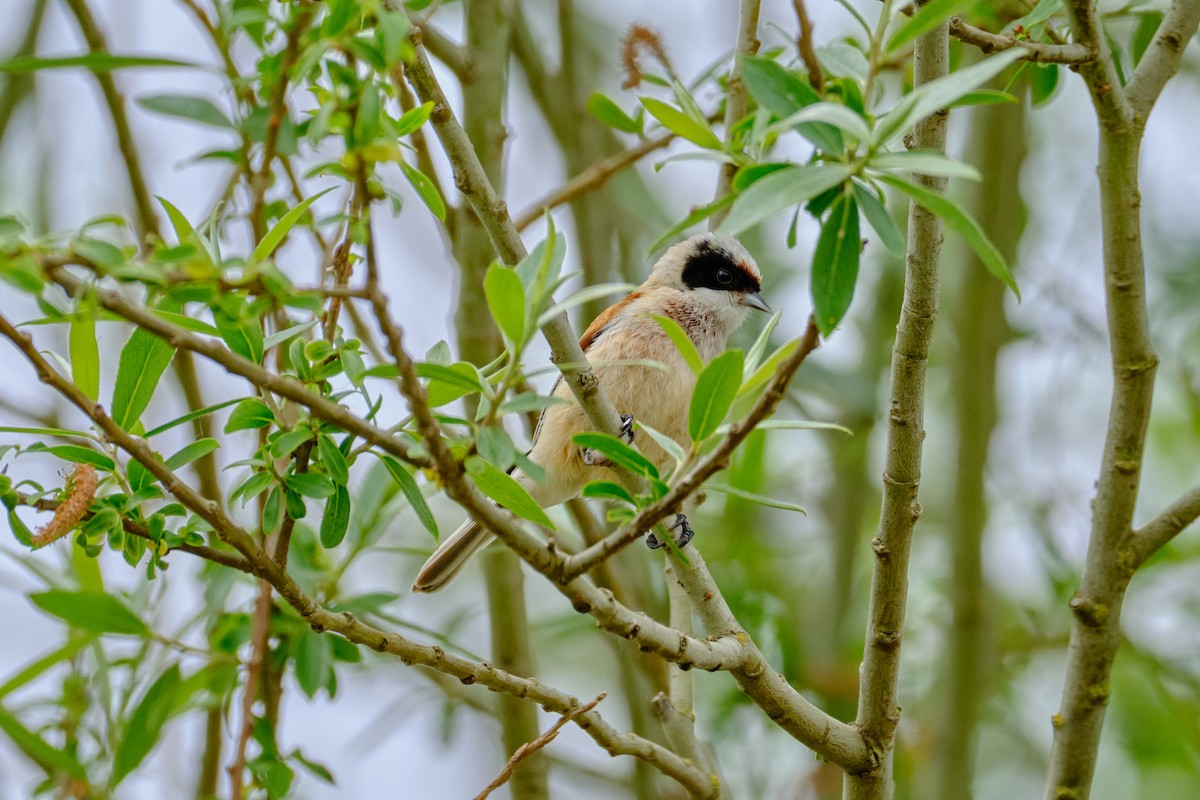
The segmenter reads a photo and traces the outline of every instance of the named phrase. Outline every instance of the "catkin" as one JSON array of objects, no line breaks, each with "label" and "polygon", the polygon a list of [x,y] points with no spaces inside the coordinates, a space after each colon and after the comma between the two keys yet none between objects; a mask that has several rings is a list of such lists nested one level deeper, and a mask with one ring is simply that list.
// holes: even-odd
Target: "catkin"
[{"label": "catkin", "polygon": [[32,537],[33,548],[40,548],[60,539],[76,527],[85,514],[97,491],[99,479],[95,469],[91,464],[77,463],[73,473],[66,485],[67,498],[57,507],[50,522],[40,527]]}]

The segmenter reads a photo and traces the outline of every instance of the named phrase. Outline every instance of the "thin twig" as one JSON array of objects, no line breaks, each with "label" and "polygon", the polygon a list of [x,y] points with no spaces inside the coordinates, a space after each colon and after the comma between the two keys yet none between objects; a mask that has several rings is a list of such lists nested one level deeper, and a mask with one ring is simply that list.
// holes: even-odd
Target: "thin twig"
[{"label": "thin twig", "polygon": [[824,93],[824,78],[823,69],[815,51],[813,23],[807,12],[804,0],[793,0],[793,7],[798,20],[799,32],[797,39],[797,48],[808,74],[809,82],[819,95]]},{"label": "thin twig", "polygon": [[263,672],[266,666],[267,650],[270,634],[270,614],[272,602],[271,584],[261,578],[258,582],[259,590],[252,619],[251,637],[252,655],[248,663],[241,710],[242,720],[235,746],[234,759],[228,769],[232,800],[241,800],[244,788],[243,778],[246,762],[248,744],[254,729],[254,706]]},{"label": "thin twig", "polygon": [[1140,566],[1155,553],[1200,517],[1200,485],[1196,485],[1183,494],[1152,519],[1133,533],[1133,548],[1135,556],[1135,569]]},{"label": "thin twig", "polygon": [[498,774],[480,793],[475,796],[474,800],[485,800],[495,790],[508,781],[517,765],[538,751],[545,747],[556,738],[561,728],[578,715],[591,711],[601,701],[606,697],[606,692],[601,692],[595,699],[577,709],[573,709],[565,713],[548,729],[534,740],[523,745],[515,751]]},{"label": "thin twig", "polygon": [[[726,88],[724,127],[727,149],[735,142],[734,128],[746,113],[749,95],[741,74],[740,57],[756,54],[760,43],[757,36],[761,0],[742,0],[739,9],[739,25],[733,63]],[[724,197],[731,191],[733,179],[739,167],[734,163],[722,163],[719,169],[715,195],[718,199]],[[728,208],[717,210],[710,218],[710,229],[716,230],[727,214]]]},{"label": "thin twig", "polygon": [[1077,43],[1063,44],[1052,44],[1016,38],[1010,35],[996,35],[964,22],[960,17],[950,17],[949,32],[951,36],[967,44],[973,45],[986,54],[1007,50],[1015,47],[1024,51],[1026,61],[1075,65],[1086,63],[1094,59],[1097,55],[1084,44]]}]

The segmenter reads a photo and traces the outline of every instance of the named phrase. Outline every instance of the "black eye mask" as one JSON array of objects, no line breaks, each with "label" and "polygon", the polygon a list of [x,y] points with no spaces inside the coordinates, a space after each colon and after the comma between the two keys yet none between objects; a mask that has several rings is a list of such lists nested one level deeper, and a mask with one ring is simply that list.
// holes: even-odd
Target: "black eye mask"
[{"label": "black eye mask", "polygon": [[733,260],[726,251],[707,242],[703,242],[698,245],[697,250],[687,261],[682,273],[683,282],[691,289],[706,288],[719,291],[742,292],[759,292],[761,283],[743,267]]}]

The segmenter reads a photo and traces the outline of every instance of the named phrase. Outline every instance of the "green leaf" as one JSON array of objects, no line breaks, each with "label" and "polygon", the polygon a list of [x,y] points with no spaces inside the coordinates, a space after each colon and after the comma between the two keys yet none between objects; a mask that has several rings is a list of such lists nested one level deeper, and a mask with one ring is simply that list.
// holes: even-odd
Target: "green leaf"
[{"label": "green leaf", "polygon": [[811,288],[814,305],[814,317],[822,336],[828,337],[848,310],[852,299],[857,279],[861,248],[858,209],[853,194],[841,193],[833,205],[828,218],[822,227],[814,254],[811,278]]},{"label": "green leaf", "polygon": [[1048,20],[1061,9],[1062,0],[1040,0],[1030,12],[1005,26],[1004,33],[1011,33],[1019,25],[1027,30]]},{"label": "green leaf", "polygon": [[628,471],[647,477],[657,479],[660,475],[656,465],[623,440],[605,433],[591,432],[574,435],[571,441],[581,447],[595,451],[604,456],[615,465]]},{"label": "green leaf", "polygon": [[[780,119],[784,119],[807,106],[821,101],[822,97],[807,83],[798,76],[771,59],[753,56],[740,56],[739,61],[743,80],[748,90],[757,103]],[[820,151],[829,154],[837,154],[844,151],[844,143],[837,129],[823,123],[816,122],[797,126],[796,131],[815,144]]]},{"label": "green leaf", "polygon": [[36,443],[28,448],[26,452],[46,452],[66,461],[74,463],[85,463],[90,464],[102,470],[112,472],[115,468],[114,461],[109,457],[89,448],[76,445],[59,445],[47,446],[41,443]]},{"label": "green leaf", "polygon": [[[768,419],[759,423],[755,426],[756,430],[826,430],[839,432],[848,435],[854,435],[850,429],[836,423],[806,420],[790,420]],[[728,423],[718,427],[717,433],[726,434],[731,427]]]},{"label": "green leaf", "polygon": [[333,495],[327,500],[320,528],[320,540],[324,548],[331,549],[339,545],[345,537],[350,516],[351,504],[347,487],[342,484],[337,484]]},{"label": "green leaf", "polygon": [[946,225],[962,237],[992,274],[1012,290],[1019,301],[1020,291],[1003,256],[972,217],[947,198],[903,180],[889,176],[881,176],[880,180],[905,193],[916,202],[941,218]]},{"label": "green leaf", "polygon": [[146,758],[160,738],[162,731],[174,708],[182,681],[178,665],[172,664],[150,687],[130,717],[124,731],[124,735],[114,754],[112,771],[109,782],[109,787],[115,787]]},{"label": "green leaf", "polygon": [[845,106],[830,102],[818,102],[801,109],[771,126],[786,129],[798,128],[802,125],[817,122],[824,123],[843,131],[859,142],[870,142],[872,134],[867,121],[861,116]]},{"label": "green leaf", "polygon": [[655,320],[669,337],[693,373],[698,376],[704,368],[702,359],[692,340],[677,322],[673,318],[663,315],[654,315]]},{"label": "green leaf", "polygon": [[325,470],[335,482],[343,486],[348,484],[349,478],[348,466],[344,455],[330,436],[321,433],[318,439],[318,452],[321,463]]},{"label": "green leaf", "polygon": [[174,356],[175,350],[165,341],[139,327],[133,332],[120,354],[111,407],[113,420],[123,429],[129,430],[134,427],[154,395],[160,378]]},{"label": "green leaf", "polygon": [[359,105],[354,117],[353,134],[355,143],[360,147],[371,143],[379,133],[382,102],[379,89],[371,83],[363,83],[361,87]]},{"label": "green leaf", "polygon": [[167,422],[149,431],[145,434],[145,438],[151,438],[157,435],[180,425],[201,417],[207,416],[217,411],[242,401],[236,398],[193,411],[188,413]]},{"label": "green leaf", "polygon": [[961,97],[981,87],[1013,63],[1026,55],[1021,48],[1012,48],[919,87],[903,97],[895,106],[880,119],[875,129],[874,142],[875,146],[882,146],[910,129],[918,122],[949,105]]},{"label": "green leaf", "polygon": [[628,115],[614,102],[606,96],[598,92],[594,92],[590,95],[585,104],[586,110],[599,121],[608,126],[625,132],[637,134],[642,133],[642,124]]},{"label": "green leaf", "polygon": [[100,359],[96,334],[94,303],[85,301],[78,315],[72,320],[69,330],[69,355],[71,363],[73,381],[88,398],[94,401],[99,399]]},{"label": "green leaf", "polygon": [[728,485],[714,482],[708,482],[703,485],[705,489],[738,497],[760,505],[792,511],[807,515],[806,510],[800,506],[791,503],[733,487]]},{"label": "green leaf", "polygon": [[769,343],[770,338],[782,316],[782,312],[775,312],[763,328],[753,344],[746,354],[743,374],[746,378],[756,370]]},{"label": "green leaf", "polygon": [[645,433],[662,449],[676,461],[677,465],[681,464],[685,459],[685,454],[683,449],[678,442],[665,434],[641,422],[635,421],[637,430]]},{"label": "green leaf", "polygon": [[446,215],[446,209],[444,201],[438,192],[436,186],[429,177],[419,170],[400,159],[398,163],[405,176],[422,201],[438,220],[445,221]]},{"label": "green leaf", "polygon": [[980,90],[967,93],[949,105],[948,108],[953,108],[1001,103],[1018,103],[1019,99],[1014,95],[1008,92],[997,90]]},{"label": "green leaf", "polygon": [[1058,84],[1060,72],[1058,64],[1034,64],[1030,63],[1029,67],[1030,71],[1030,91],[1032,104],[1036,106],[1044,103],[1052,97]]},{"label": "green leaf", "polygon": [[234,130],[237,129],[227,116],[209,100],[204,97],[171,95],[159,95],[136,99],[137,103],[144,108],[155,113],[187,119],[206,125]]},{"label": "green leaf", "polygon": [[146,624],[118,599],[106,593],[97,591],[73,591],[54,589],[29,595],[32,602],[44,611],[63,620],[73,627],[98,633],[147,636],[150,632]]},{"label": "green leaf", "polygon": [[494,427],[481,427],[478,432],[476,439],[477,450],[480,456],[495,466],[506,471],[513,463],[516,450],[510,438],[502,429]]},{"label": "green leaf", "polygon": [[895,32],[887,43],[885,50],[891,52],[910,41],[932,30],[942,23],[951,15],[961,10],[971,0],[930,0],[925,5],[920,6],[918,11],[906,20]]},{"label": "green leaf", "polygon": [[706,149],[722,150],[722,143],[707,124],[701,125],[684,112],[665,102],[655,98],[643,97],[639,99],[646,110],[670,131]]},{"label": "green leaf", "polygon": [[286,236],[291,229],[314,202],[333,189],[331,188],[320,192],[304,200],[286,213],[264,236],[252,253],[249,260],[250,264],[260,262],[270,257]]},{"label": "green leaf", "polygon": [[301,636],[294,653],[297,682],[307,697],[313,698],[320,689],[326,686],[333,674],[333,661],[328,637],[306,629]]},{"label": "green leaf", "polygon": [[720,226],[718,233],[722,235],[734,235],[775,216],[785,210],[805,202],[843,182],[853,173],[853,167],[840,164],[819,164],[804,167],[794,166],[769,174],[753,184],[738,196],[729,214]]},{"label": "green leaf", "polygon": [[21,73],[39,70],[82,67],[98,73],[127,68],[148,67],[154,68],[175,67],[200,68],[197,64],[158,57],[117,55],[101,52],[93,52],[77,56],[43,57],[23,56],[0,63],[0,73]]},{"label": "green leaf", "polygon": [[[434,107],[434,102],[427,102],[419,106],[411,109],[403,114],[397,122],[395,134],[397,138],[413,133],[427,122]],[[400,17],[404,15],[394,15]]]},{"label": "green leaf", "polygon": [[218,309],[213,312],[214,321],[221,338],[232,351],[257,364],[261,363],[264,351],[264,344],[261,325],[257,317],[251,316],[236,318]]},{"label": "green leaf", "polygon": [[274,416],[266,404],[256,398],[246,398],[239,401],[230,416],[224,428],[225,434],[240,430],[261,428],[274,423]]},{"label": "green leaf", "polygon": [[16,507],[8,508],[8,519],[10,530],[17,542],[24,547],[32,547],[32,533],[16,513]]},{"label": "green leaf", "polygon": [[466,470],[479,490],[498,504],[518,516],[553,530],[557,529],[525,488],[509,475],[477,456],[469,456],[465,462]]},{"label": "green leaf", "polygon": [[326,476],[311,472],[297,473],[285,476],[283,481],[287,488],[302,496],[317,499],[323,499],[331,497],[335,492],[335,484]]},{"label": "green leaf", "polygon": [[219,447],[220,443],[215,438],[202,438],[187,445],[165,460],[165,466],[172,470],[176,470],[201,458]]},{"label": "green leaf", "polygon": [[313,327],[319,323],[319,319],[313,319],[306,322],[300,323],[279,331],[268,336],[264,339],[263,344],[264,350],[269,350],[278,345]]},{"label": "green leaf", "polygon": [[414,478],[397,459],[391,456],[375,454],[380,459],[407,499],[423,526],[436,540],[439,536],[437,525],[431,511]]},{"label": "green leaf", "polygon": [[975,167],[950,158],[936,151],[914,150],[905,152],[881,153],[872,156],[867,163],[867,167],[880,170],[897,169],[928,176],[960,177],[972,180],[981,180],[981,175]]},{"label": "green leaf", "polygon": [[853,189],[859,208],[879,237],[881,242],[889,252],[898,257],[904,257],[906,250],[906,236],[900,230],[885,206],[871,189],[855,181]]},{"label": "green leaf", "polygon": [[616,500],[627,503],[632,506],[636,506],[634,498],[624,487],[617,483],[605,481],[594,481],[585,485],[581,493],[584,498]]},{"label": "green leaf", "polygon": [[426,388],[429,406],[435,408],[472,393],[483,391],[475,367],[467,362],[459,362],[447,367],[426,362],[415,364],[418,377],[431,379]]},{"label": "green leaf", "polygon": [[45,765],[54,770],[64,772],[80,782],[87,782],[86,769],[73,755],[66,751],[58,749],[45,742],[43,738],[28,729],[13,715],[0,705],[0,729],[22,752],[39,765]]},{"label": "green leaf", "polygon": [[488,305],[493,317],[513,348],[519,348],[525,343],[526,307],[526,300],[521,280],[513,269],[494,263],[487,270],[484,280],[484,290]]},{"label": "green leaf", "polygon": [[215,326],[210,325],[202,320],[192,318],[184,314],[157,309],[152,309],[155,315],[167,322],[187,330],[219,338],[220,333]]},{"label": "green leaf", "polygon": [[62,662],[72,658],[81,650],[91,645],[95,638],[92,634],[71,636],[63,646],[35,660],[13,675],[0,686],[0,699],[34,680],[47,671]]},{"label": "green leaf", "polygon": [[303,427],[302,429],[283,432],[272,439],[269,450],[273,458],[282,458],[288,456],[300,446],[312,438],[312,431]]},{"label": "green leaf", "polygon": [[723,421],[731,406],[741,385],[744,362],[744,354],[739,350],[730,350],[715,358],[698,376],[690,404],[688,425],[689,435],[693,441],[698,443],[710,436]]},{"label": "green leaf", "polygon": [[603,283],[584,287],[546,310],[537,319],[535,327],[541,328],[559,315],[576,306],[616,294],[627,294],[637,288],[636,284],[624,283]]},{"label": "green leaf", "polygon": [[54,436],[94,438],[91,434],[81,431],[60,428],[38,427],[6,426],[0,426],[0,433],[11,433]]}]

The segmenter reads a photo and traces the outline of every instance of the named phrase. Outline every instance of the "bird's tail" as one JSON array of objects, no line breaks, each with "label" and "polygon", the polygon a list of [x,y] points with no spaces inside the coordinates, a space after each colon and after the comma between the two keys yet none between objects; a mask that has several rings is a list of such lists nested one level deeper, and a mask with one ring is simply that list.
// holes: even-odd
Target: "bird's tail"
[{"label": "bird's tail", "polygon": [[468,518],[450,537],[443,541],[421,568],[412,586],[414,592],[430,593],[439,591],[459,573],[474,554],[491,542],[494,537],[485,530],[472,518]]}]

